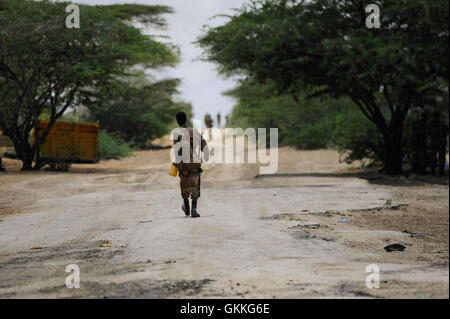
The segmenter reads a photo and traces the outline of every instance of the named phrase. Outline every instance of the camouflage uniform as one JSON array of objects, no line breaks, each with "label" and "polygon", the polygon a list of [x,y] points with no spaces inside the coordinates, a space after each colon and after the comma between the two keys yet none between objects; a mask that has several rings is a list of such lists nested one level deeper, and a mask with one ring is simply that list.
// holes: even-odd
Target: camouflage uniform
[{"label": "camouflage uniform", "polygon": [[197,199],[201,196],[200,188],[201,174],[200,169],[190,170],[180,169],[179,171],[180,183],[181,195],[183,199],[189,199],[190,197],[193,199]]},{"label": "camouflage uniform", "polygon": [[[179,164],[175,164],[179,170],[180,183],[181,195],[183,199],[188,199],[191,197],[194,201],[200,197],[201,173],[202,173],[201,164],[201,152],[194,150],[194,134],[196,134],[199,141],[201,141],[201,151],[203,151],[207,144],[205,140],[201,136],[198,132],[189,127],[185,127],[181,129],[186,129],[190,137],[189,141],[190,145],[189,146],[191,151],[190,154],[190,163],[184,163],[182,160]],[[181,136],[174,136],[174,145],[182,141],[182,137]],[[182,149],[180,149],[178,153],[179,156],[182,156]]]}]

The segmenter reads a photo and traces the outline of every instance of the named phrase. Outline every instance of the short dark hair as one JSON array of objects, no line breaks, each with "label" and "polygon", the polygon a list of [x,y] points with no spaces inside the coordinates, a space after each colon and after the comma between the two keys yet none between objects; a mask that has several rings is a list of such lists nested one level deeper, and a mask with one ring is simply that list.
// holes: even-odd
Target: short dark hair
[{"label": "short dark hair", "polygon": [[184,126],[186,124],[187,120],[187,116],[185,112],[179,112],[178,114],[177,112],[176,118],[177,122],[180,126]]}]

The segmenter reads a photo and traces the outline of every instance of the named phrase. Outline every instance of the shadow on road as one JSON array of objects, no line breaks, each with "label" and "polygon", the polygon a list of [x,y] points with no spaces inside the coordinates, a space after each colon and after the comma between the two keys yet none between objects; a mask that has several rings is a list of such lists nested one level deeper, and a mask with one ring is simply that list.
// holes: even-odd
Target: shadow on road
[{"label": "shadow on road", "polygon": [[409,173],[406,173],[402,175],[391,176],[384,175],[376,172],[357,172],[335,173],[328,173],[313,172],[309,173],[284,173],[268,175],[256,175],[254,179],[269,178],[296,178],[300,177],[311,178],[357,178],[366,180],[372,184],[392,186],[417,186],[430,184],[443,185],[449,185],[449,178],[448,173],[444,176],[440,177],[428,175],[417,175]]}]

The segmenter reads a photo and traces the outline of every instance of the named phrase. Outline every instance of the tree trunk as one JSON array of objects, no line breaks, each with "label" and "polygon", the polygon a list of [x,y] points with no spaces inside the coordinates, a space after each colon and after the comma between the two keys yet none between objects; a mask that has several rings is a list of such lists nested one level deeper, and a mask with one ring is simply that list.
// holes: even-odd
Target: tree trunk
[{"label": "tree trunk", "polygon": [[22,166],[21,170],[24,171],[29,171],[33,169],[34,149],[29,145],[28,140],[28,134],[24,137],[19,137],[18,139],[19,133],[16,132],[16,134],[10,134],[10,138],[14,146],[17,156],[22,162]]},{"label": "tree trunk", "polygon": [[22,155],[22,162],[23,164],[21,170],[24,171],[29,171],[33,170],[32,163],[33,162],[31,154],[25,153],[26,154]]},{"label": "tree trunk", "polygon": [[[383,137],[383,146],[380,151],[382,152],[381,157],[384,165],[383,172],[388,175],[392,175],[401,174],[404,155],[402,149],[402,139],[404,122],[411,105],[411,98],[407,99],[396,108],[390,104],[391,116],[390,123],[387,123],[386,118],[381,111],[381,107],[375,103],[375,99],[372,98],[368,100],[364,98],[353,97],[353,101],[358,105],[366,117],[376,125]],[[391,103],[388,98],[386,98],[389,103]]]},{"label": "tree trunk", "polygon": [[36,120],[34,125],[36,140],[35,138],[35,143],[32,147],[34,148],[33,152],[35,155],[35,163],[34,170],[40,170],[41,166],[40,151],[41,140],[40,125],[38,120]]},{"label": "tree trunk", "polygon": [[22,148],[22,153],[20,158],[21,158],[23,165],[21,170],[24,171],[28,171],[33,170],[33,166],[34,152],[33,148],[27,143],[29,142],[25,142]]},{"label": "tree trunk", "polygon": [[392,128],[383,134],[384,138],[384,159],[383,157],[384,166],[383,171],[388,175],[394,175],[402,173],[403,154],[402,149],[402,126]]},{"label": "tree trunk", "polygon": [[[16,153],[18,157],[22,162],[22,166],[21,170],[23,171],[40,170],[45,164],[40,157],[40,150],[41,146],[45,141],[48,134],[43,133],[39,132],[39,122],[35,122],[38,123],[34,125],[36,132],[37,130],[36,136],[41,136],[41,139],[35,138],[35,144],[31,145],[29,142],[29,137],[31,130],[26,130],[22,127],[14,128],[14,134],[10,134],[10,138],[13,143]],[[49,123],[49,130],[51,129],[55,121]],[[32,165],[34,160],[34,166]],[[24,133],[22,132],[27,131]]]}]

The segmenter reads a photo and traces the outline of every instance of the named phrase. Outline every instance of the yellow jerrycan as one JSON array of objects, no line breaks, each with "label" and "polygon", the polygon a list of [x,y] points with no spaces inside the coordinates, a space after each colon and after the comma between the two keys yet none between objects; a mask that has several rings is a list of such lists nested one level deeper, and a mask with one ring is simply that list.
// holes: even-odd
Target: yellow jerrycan
[{"label": "yellow jerrycan", "polygon": [[175,177],[178,175],[178,168],[179,167],[175,166],[172,162],[169,170],[169,175]]}]

